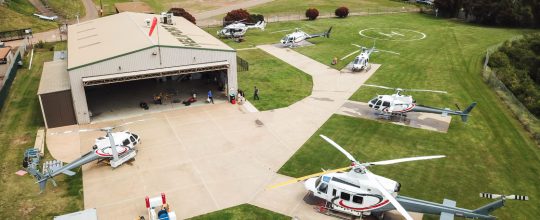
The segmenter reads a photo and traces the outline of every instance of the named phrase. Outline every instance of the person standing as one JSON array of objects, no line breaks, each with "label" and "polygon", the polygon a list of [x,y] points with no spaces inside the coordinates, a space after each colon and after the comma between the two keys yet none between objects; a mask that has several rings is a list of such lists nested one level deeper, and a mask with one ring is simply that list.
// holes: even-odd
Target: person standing
[{"label": "person standing", "polygon": [[209,103],[210,103],[214,104],[213,95],[211,90],[208,91],[208,95]]},{"label": "person standing", "polygon": [[254,100],[259,100],[260,99],[259,96],[259,90],[255,85],[254,90]]}]

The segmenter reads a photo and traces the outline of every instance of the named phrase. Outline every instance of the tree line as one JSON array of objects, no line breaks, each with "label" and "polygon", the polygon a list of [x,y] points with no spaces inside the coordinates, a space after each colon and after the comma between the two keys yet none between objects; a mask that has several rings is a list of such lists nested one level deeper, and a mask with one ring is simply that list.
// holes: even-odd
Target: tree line
[{"label": "tree line", "polygon": [[540,0],[435,0],[434,7],[438,10],[438,14],[445,17],[456,17],[463,12],[468,20],[482,24],[489,25],[505,26],[536,27],[540,27]]},{"label": "tree line", "polygon": [[525,35],[522,39],[514,41],[507,41],[495,52],[490,56],[488,65],[494,70],[496,75],[512,92],[535,116],[540,117],[540,33]]}]

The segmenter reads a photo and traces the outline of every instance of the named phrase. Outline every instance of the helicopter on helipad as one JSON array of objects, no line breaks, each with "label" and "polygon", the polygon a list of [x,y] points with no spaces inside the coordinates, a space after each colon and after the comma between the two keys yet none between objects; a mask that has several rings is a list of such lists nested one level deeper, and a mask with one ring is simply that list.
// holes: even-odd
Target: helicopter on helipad
[{"label": "helicopter on helipad", "polygon": [[355,72],[358,71],[366,70],[366,71],[370,69],[371,65],[369,62],[370,56],[373,52],[385,52],[399,55],[401,54],[393,51],[392,51],[377,49],[375,47],[375,42],[372,47],[373,48],[369,48],[361,46],[356,44],[351,44],[356,47],[361,48],[347,55],[339,60],[343,60],[357,53],[360,53],[355,58],[352,63],[351,70]]},{"label": "helicopter on helipad", "polygon": [[308,39],[319,37],[325,37],[329,39],[332,28],[331,26],[326,32],[315,34],[309,34],[305,32],[298,28],[296,28],[294,32],[286,35],[280,41],[283,46],[291,47],[295,47],[296,46],[301,42]]},{"label": "helicopter on helipad", "polygon": [[[55,187],[57,185],[53,178],[53,177],[63,173],[69,176],[72,176],[76,174],[71,170],[96,160],[98,161],[108,161],[111,167],[115,168],[133,159],[137,154],[137,150],[136,145],[140,143],[141,139],[137,134],[128,131],[112,132],[112,130],[118,127],[133,123],[135,122],[130,122],[113,127],[107,127],[99,129],[84,129],[75,132],[104,131],[106,135],[95,139],[95,144],[91,147],[93,149],[72,162],[62,166],[50,168],[41,171],[31,168],[27,170],[37,179],[41,191],[43,191],[49,178]],[[66,131],[65,134],[74,132],[75,131]],[[53,133],[50,135],[54,135],[57,133]]]},{"label": "helicopter on helipad", "polygon": [[352,164],[347,167],[327,171],[298,178],[271,186],[269,188],[275,188],[305,180],[304,185],[311,195],[324,200],[325,203],[317,210],[325,214],[337,216],[331,212],[337,212],[359,217],[373,215],[378,217],[382,217],[385,211],[396,210],[408,220],[413,220],[407,211],[417,212],[436,215],[440,215],[440,220],[453,220],[454,216],[477,219],[495,219],[497,218],[489,214],[498,208],[503,207],[506,199],[517,200],[528,200],[528,196],[512,195],[501,195],[486,193],[481,193],[480,196],[485,198],[498,199],[493,202],[476,209],[472,210],[456,207],[456,202],[451,200],[445,199],[442,204],[422,200],[398,195],[401,187],[401,184],[393,180],[374,174],[367,169],[367,167],[378,165],[387,165],[405,162],[443,158],[445,155],[426,156],[396,159],[374,162],[360,162],[344,149],[336,143],[324,135],[320,135],[322,138],[333,146],[348,158]]},{"label": "helicopter on helipad", "polygon": [[463,122],[467,122],[470,112],[478,104],[475,102],[471,103],[463,112],[456,104],[458,110],[454,110],[447,108],[439,108],[421,105],[418,105],[411,95],[402,95],[403,91],[420,92],[448,93],[445,91],[418,89],[410,89],[394,88],[383,86],[364,84],[364,86],[395,90],[395,93],[390,95],[378,95],[370,100],[368,106],[384,116],[391,116],[395,115],[404,116],[409,112],[422,112],[440,114],[443,116],[456,115],[460,116]]}]

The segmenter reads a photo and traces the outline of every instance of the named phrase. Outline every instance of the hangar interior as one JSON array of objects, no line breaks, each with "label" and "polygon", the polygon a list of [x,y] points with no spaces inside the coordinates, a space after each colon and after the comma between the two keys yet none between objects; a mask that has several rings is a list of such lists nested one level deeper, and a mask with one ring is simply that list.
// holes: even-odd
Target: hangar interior
[{"label": "hangar interior", "polygon": [[[222,103],[228,101],[226,90],[227,70],[216,70],[212,71],[201,72],[179,75],[119,82],[85,86],[85,91],[92,121],[101,121],[139,115],[151,112],[155,112],[183,108],[190,106],[207,105],[207,93],[211,89],[214,99],[214,103]],[[196,101],[192,102],[188,105],[184,104],[193,96],[194,92]],[[148,107],[147,109],[140,105],[145,102]]]}]

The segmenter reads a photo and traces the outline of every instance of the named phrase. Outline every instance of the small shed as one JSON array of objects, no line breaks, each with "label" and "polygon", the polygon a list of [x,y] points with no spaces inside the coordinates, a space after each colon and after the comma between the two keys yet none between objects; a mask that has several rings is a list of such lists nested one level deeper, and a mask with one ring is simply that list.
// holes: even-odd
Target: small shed
[{"label": "small shed", "polygon": [[116,3],[114,4],[117,13],[126,12],[136,12],[141,13],[152,14],[154,13],[152,8],[147,4],[144,2],[124,2],[120,3]]},{"label": "small shed", "polygon": [[67,69],[67,60],[59,60],[57,61],[45,62],[43,66],[42,76],[40,82],[38,90],[38,95],[46,127],[51,128],[76,124],[77,122],[75,116],[72,99],[70,82]]},{"label": "small shed", "polygon": [[97,220],[97,212],[95,208],[91,209],[87,209],[82,211],[71,213],[65,215],[59,216],[54,217],[54,220]]}]

